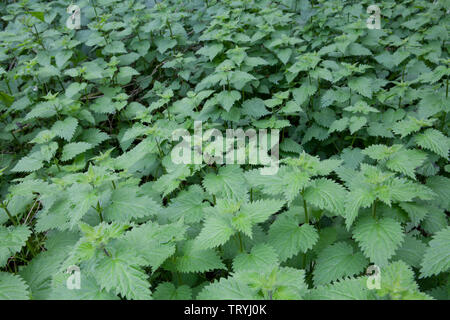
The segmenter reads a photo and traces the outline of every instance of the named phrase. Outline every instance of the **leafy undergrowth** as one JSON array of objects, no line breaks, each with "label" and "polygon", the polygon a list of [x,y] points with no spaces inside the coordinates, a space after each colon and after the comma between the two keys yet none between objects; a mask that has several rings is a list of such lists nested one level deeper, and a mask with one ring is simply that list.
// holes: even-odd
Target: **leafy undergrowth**
[{"label": "leafy undergrowth", "polygon": [[[448,92],[449,67],[448,36],[450,21],[448,1],[403,0],[377,2],[382,14],[382,30],[366,28],[367,8],[373,1],[340,1],[168,0],[151,7],[150,1],[80,0],[82,29],[66,28],[68,1],[2,1],[1,5],[0,62],[0,154],[0,299],[449,299],[450,231],[447,214],[450,206]],[[276,175],[261,175],[257,165],[175,164],[170,154],[178,142],[171,139],[175,129],[194,131],[194,121],[202,121],[204,130],[215,128],[222,132],[232,128],[280,129],[280,167]],[[68,267],[79,266],[82,286],[71,290],[66,284]],[[368,286],[367,267],[379,266],[379,287]]]}]

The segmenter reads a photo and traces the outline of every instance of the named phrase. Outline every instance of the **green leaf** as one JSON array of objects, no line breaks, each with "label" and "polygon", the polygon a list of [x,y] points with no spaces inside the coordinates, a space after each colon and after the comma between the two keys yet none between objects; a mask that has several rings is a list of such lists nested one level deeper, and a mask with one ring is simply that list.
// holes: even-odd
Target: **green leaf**
[{"label": "green leaf", "polygon": [[172,199],[169,205],[166,209],[166,213],[172,221],[179,220],[177,219],[183,218],[186,223],[193,223],[200,222],[203,218],[204,215],[203,210],[208,207],[210,207],[209,203],[204,201],[206,198],[206,194],[202,188],[198,185],[192,185],[188,190],[184,190],[180,192],[176,198]]},{"label": "green leaf", "polygon": [[98,201],[98,197],[95,191],[91,185],[87,184],[73,184],[68,190],[68,192],[71,196],[69,200],[71,205],[71,210],[65,214],[69,214],[70,226],[74,227],[92,207],[97,205]]},{"label": "green leaf", "polygon": [[336,214],[340,215],[344,215],[344,209],[345,201],[347,196],[347,192],[343,186],[331,180],[324,178],[318,179],[312,181],[311,185],[305,189],[304,198],[307,202],[321,209],[324,209]]},{"label": "green leaf", "polygon": [[151,295],[150,286],[148,280],[148,275],[140,268],[132,264],[136,262],[134,260],[129,254],[123,252],[119,252],[110,257],[106,256],[99,261],[94,271],[94,275],[101,288],[108,291],[112,290],[117,294],[119,294],[129,299],[138,300],[148,300],[152,299]]},{"label": "green leaf", "polygon": [[423,133],[419,134],[415,136],[415,140],[416,144],[439,155],[448,160],[450,145],[450,139],[439,131],[435,129],[428,129]]},{"label": "green leaf", "polygon": [[94,147],[90,144],[85,142],[74,142],[65,145],[62,152],[61,161],[68,161],[72,159],[76,156]]},{"label": "green leaf", "polygon": [[288,61],[289,61],[292,54],[292,49],[288,48],[284,48],[286,49],[277,49],[276,52],[277,56],[281,61],[282,63],[286,65]]},{"label": "green leaf", "polygon": [[241,253],[234,258],[233,263],[233,270],[236,272],[253,270],[257,271],[266,270],[271,270],[274,266],[278,265],[278,256],[275,250],[270,246],[266,244],[258,244],[253,247],[250,253]]},{"label": "green leaf", "polygon": [[367,118],[366,117],[362,117],[352,116],[349,121],[349,128],[350,132],[352,135],[356,132],[360,130],[367,122]]},{"label": "green leaf", "polygon": [[405,235],[405,240],[401,247],[396,251],[396,254],[393,260],[401,260],[405,262],[411,266],[416,268],[420,268],[421,261],[425,253],[427,247],[425,243],[417,238],[411,235]]},{"label": "green leaf", "polygon": [[55,56],[55,61],[58,68],[62,68],[67,61],[72,57],[73,53],[73,51],[65,50],[61,51],[58,51]]},{"label": "green leaf", "polygon": [[52,132],[56,135],[66,140],[66,141],[70,141],[72,138],[74,134],[78,124],[78,120],[72,117],[67,117],[69,118],[64,119],[64,121],[56,121],[52,127]]},{"label": "green leaf", "polygon": [[131,231],[127,232],[125,236],[121,239],[125,248],[129,248],[130,251],[135,251],[139,256],[145,260],[146,264],[151,266],[154,271],[160,267],[166,260],[175,253],[175,241],[184,240],[187,226],[177,222],[172,224],[160,225],[152,222],[148,222],[137,227],[134,227]]},{"label": "green leaf", "polygon": [[0,267],[5,266],[9,258],[21,250],[21,249],[25,244],[31,233],[30,229],[26,226],[21,225],[16,227],[15,226],[5,227],[0,225]]},{"label": "green leaf", "polygon": [[292,92],[294,100],[300,105],[307,101],[308,98],[314,94],[317,90],[317,86],[313,85],[308,82],[304,82],[301,86],[300,88],[293,89]]},{"label": "green leaf", "polygon": [[35,159],[28,157],[22,157],[18,162],[15,166],[15,167],[11,169],[11,171],[16,172],[32,172],[38,170],[44,166],[44,164],[42,160]]},{"label": "green leaf", "polygon": [[124,43],[120,41],[112,41],[106,45],[103,50],[104,53],[106,54],[110,54],[127,53]]},{"label": "green leaf", "polygon": [[448,271],[450,268],[450,227],[446,226],[448,227],[444,229],[434,235],[432,240],[429,243],[429,247],[426,249],[421,266],[420,275],[421,278],[439,274],[439,273]]},{"label": "green leaf", "polygon": [[316,288],[312,289],[308,296],[308,299],[313,300],[371,300],[370,292],[367,288],[366,283],[366,279],[362,277],[363,278],[351,278],[335,282],[331,284],[323,286],[319,286]]},{"label": "green leaf", "polygon": [[427,205],[412,203],[402,203],[398,205],[408,213],[412,223],[416,226],[424,219],[428,212],[428,207]]},{"label": "green leaf", "polygon": [[213,173],[209,173],[205,175],[203,181],[203,185],[207,192],[221,198],[236,199],[242,200],[248,198],[248,187],[245,182],[242,169],[238,166],[234,165],[229,165],[227,166],[222,166],[219,170],[217,175]]},{"label": "green leaf", "polygon": [[295,171],[287,166],[282,166],[275,175],[263,175],[257,170],[253,170],[246,173],[246,177],[250,184],[253,186],[262,188],[262,192],[273,196],[284,195],[285,199],[290,203],[299,195],[301,190],[310,182],[310,176],[306,171],[296,170]]},{"label": "green leaf", "polygon": [[402,226],[396,221],[391,218],[382,218],[377,220],[370,217],[366,217],[360,219],[356,224],[353,231],[353,235],[363,252],[365,256],[369,258],[371,262],[375,263],[376,265],[383,266],[387,264],[389,259],[393,256],[404,240],[404,235]]},{"label": "green leaf", "polygon": [[192,300],[192,291],[190,287],[186,285],[182,285],[176,288],[175,285],[169,282],[160,283],[153,294],[153,298],[156,300]]},{"label": "green leaf", "polygon": [[45,22],[44,16],[44,12],[32,11],[28,11],[27,13],[40,20],[40,21]]},{"label": "green leaf", "polygon": [[26,282],[29,286],[33,299],[40,300],[48,299],[51,291],[52,278],[59,270],[62,263],[66,257],[67,253],[66,251],[68,247],[62,246],[63,250],[58,249],[41,252],[36,256],[25,266],[20,268],[19,274]]},{"label": "green leaf", "polygon": [[414,280],[414,273],[410,267],[402,261],[397,261],[382,269],[381,272],[382,273],[380,287],[381,289],[377,290],[377,294],[382,297],[388,295],[393,300],[405,300],[430,299],[432,298],[420,292],[417,284]]},{"label": "green leaf", "polygon": [[371,98],[372,98],[372,89],[373,87],[371,78],[365,77],[359,77],[355,78],[351,78],[348,82],[348,86],[354,91],[366,97]]},{"label": "green leaf", "polygon": [[28,290],[28,286],[26,284],[20,276],[9,273],[4,272],[0,272],[0,300],[30,300],[30,294]]},{"label": "green leaf", "polygon": [[279,211],[284,205],[285,201],[281,200],[269,199],[265,199],[263,200],[259,200],[249,203],[245,203],[241,206],[240,211],[241,214],[248,216],[253,224],[256,224],[264,222],[272,215]]},{"label": "green leaf", "polygon": [[203,250],[196,248],[193,241],[185,243],[183,250],[183,255],[179,256],[175,259],[175,267],[177,271],[184,273],[196,272],[198,273],[207,272],[216,269],[226,269],[219,256],[214,250],[210,249]]},{"label": "green leaf", "polygon": [[423,164],[427,158],[427,154],[418,150],[408,150],[404,149],[391,156],[387,162],[386,161],[386,166],[391,170],[404,174],[414,179],[415,178],[415,174],[414,170]]},{"label": "green leaf", "polygon": [[156,40],[155,41],[157,48],[157,50],[162,54],[164,54],[166,51],[175,47],[177,43],[177,40],[173,39],[165,38],[160,38]]},{"label": "green leaf", "polygon": [[253,300],[257,299],[257,294],[256,289],[251,288],[246,284],[241,281],[231,278],[226,279],[221,277],[220,280],[216,280],[215,282],[204,287],[197,297],[197,300]]},{"label": "green leaf", "polygon": [[68,289],[66,282],[69,275],[67,273],[63,274],[59,274],[54,277],[52,287],[48,299],[55,300],[120,300],[115,294],[107,292],[106,290],[101,289],[99,285],[96,281],[92,276],[87,276],[84,272],[80,272],[81,288],[78,290],[72,290]]},{"label": "green leaf", "polygon": [[301,252],[305,253],[307,251],[312,248],[318,239],[318,232],[311,224],[304,224],[300,226],[298,220],[293,217],[284,215],[278,217],[276,221],[270,226],[269,233],[268,244],[274,248],[279,256],[281,262]]},{"label": "green leaf", "polygon": [[124,85],[128,84],[131,80],[133,76],[138,75],[139,75],[139,72],[132,68],[128,66],[124,66],[126,67],[121,67],[118,74],[117,75],[117,82],[122,85]]},{"label": "green leaf", "polygon": [[148,196],[139,194],[139,187],[126,186],[113,190],[111,197],[111,202],[104,210],[104,218],[113,221],[127,222],[137,218],[142,218],[158,214],[162,210],[161,206]]},{"label": "green leaf", "polygon": [[263,100],[258,98],[253,98],[249,100],[246,100],[242,105],[244,115],[245,114],[255,118],[256,119],[260,118],[270,113],[266,108]]},{"label": "green leaf", "polygon": [[87,85],[87,83],[80,83],[74,82],[70,84],[66,89],[65,95],[69,98],[71,98],[73,97],[81,91],[85,89]]},{"label": "green leaf", "polygon": [[9,95],[6,93],[2,91],[0,91],[0,101],[8,107],[9,107],[14,103],[15,99],[14,97]]},{"label": "green leaf", "polygon": [[211,62],[221,51],[222,51],[224,47],[222,43],[215,43],[211,44],[204,46],[195,53],[200,54],[208,57]]},{"label": "green leaf", "polygon": [[216,247],[225,244],[235,232],[234,228],[231,225],[230,221],[226,218],[222,217],[211,216],[206,218],[202,230],[196,239],[195,238],[197,249],[207,249]]},{"label": "green leaf", "polygon": [[232,91],[223,91],[219,93],[216,97],[220,104],[228,113],[236,101],[238,101],[241,97],[241,96],[240,92],[234,90]]},{"label": "green leaf", "polygon": [[348,244],[344,242],[338,242],[321,251],[317,259],[317,263],[313,273],[315,286],[323,285],[342,278],[356,275],[364,271],[364,269],[368,264],[368,260],[364,257],[362,253],[358,251],[354,252],[354,249]]}]

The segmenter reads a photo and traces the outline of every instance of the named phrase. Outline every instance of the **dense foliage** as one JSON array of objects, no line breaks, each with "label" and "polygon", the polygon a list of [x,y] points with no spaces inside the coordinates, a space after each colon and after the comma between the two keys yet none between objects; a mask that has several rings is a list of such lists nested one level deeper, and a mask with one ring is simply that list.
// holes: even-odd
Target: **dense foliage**
[{"label": "dense foliage", "polygon": [[[366,28],[368,1],[166,0],[153,6],[153,1],[125,0],[80,0],[82,29],[70,29],[66,27],[68,1],[2,1],[1,5],[0,60],[0,180],[0,299],[449,299],[450,289],[450,228],[447,215],[450,204],[449,153],[450,143],[448,82],[449,76],[449,1],[385,0],[375,3],[381,8],[382,30]],[[261,175],[257,165],[177,164],[171,161],[172,131],[183,127],[193,133],[195,120],[203,121],[203,128],[280,129],[280,168],[275,175]],[[81,288],[70,290],[66,285],[68,267],[75,265],[81,269]],[[380,268],[381,286],[372,290],[367,285],[366,269],[374,264]]]}]

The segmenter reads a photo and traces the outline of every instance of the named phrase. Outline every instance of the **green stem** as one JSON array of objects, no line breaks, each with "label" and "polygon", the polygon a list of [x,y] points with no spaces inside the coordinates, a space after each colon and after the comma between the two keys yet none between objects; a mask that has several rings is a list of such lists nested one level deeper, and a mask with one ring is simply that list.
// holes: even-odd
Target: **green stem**
[{"label": "green stem", "polygon": [[[174,271],[172,272],[172,276],[173,278],[175,274],[178,281],[178,285],[180,286],[183,285],[183,282],[180,275],[178,271]],[[174,263],[176,262],[176,258],[174,254],[171,258],[172,262]]]},{"label": "green stem", "polygon": [[39,33],[35,25],[33,25],[34,31],[35,29],[35,34],[37,38],[38,42],[45,51],[46,49],[44,45],[43,42],[40,37],[39,34]]},{"label": "green stem", "polygon": [[95,209],[99,215],[100,221],[103,222],[104,220],[102,214],[102,210],[103,210],[101,206],[100,207],[100,203],[98,200],[97,205]]},{"label": "green stem", "polygon": [[93,0],[91,0],[91,1],[94,11],[97,21],[98,21],[98,15],[96,9],[96,7]]},{"label": "green stem", "polygon": [[349,93],[349,107],[351,104],[352,90],[350,88]]},{"label": "green stem", "polygon": [[353,145],[356,139],[356,136],[354,136],[352,140],[351,147],[353,147]]},{"label": "green stem", "polygon": [[304,211],[305,217],[305,223],[309,224],[309,219],[307,207],[306,202],[303,198]]},{"label": "green stem", "polygon": [[36,253],[31,245],[29,241],[26,241],[26,245],[29,250],[33,256],[36,256]]},{"label": "green stem", "polygon": [[169,29],[171,39],[172,37],[173,39],[173,34],[170,22],[169,21],[168,19],[166,22]]},{"label": "green stem", "polygon": [[302,269],[305,269],[306,267],[306,253],[303,253],[302,256],[303,260],[302,258],[303,261],[302,262]]},{"label": "green stem", "polygon": [[180,286],[183,285],[183,282],[179,273],[179,272],[176,271],[175,273],[176,273],[178,281]]},{"label": "green stem", "polygon": [[155,140],[157,144],[158,150],[161,158],[165,157],[164,156],[164,155],[161,149],[159,142],[157,138],[155,138]]},{"label": "green stem", "polygon": [[449,76],[447,76],[446,87],[446,98],[448,98],[448,94],[449,90],[448,91],[449,85]]},{"label": "green stem", "polygon": [[13,218],[7,207],[8,206],[2,203],[1,207],[3,208],[6,213],[13,224],[15,226],[17,226],[17,223]]},{"label": "green stem", "polygon": [[376,218],[376,211],[377,201],[375,200],[372,205],[372,215],[375,220]]},{"label": "green stem", "polygon": [[303,191],[301,192],[303,199],[303,203],[305,218],[305,223],[309,224],[309,217],[308,213],[307,206],[306,202],[304,198],[304,193]]},{"label": "green stem", "polygon": [[20,142],[14,134],[12,130],[11,132],[10,132],[16,142],[21,146],[21,143]]},{"label": "green stem", "polygon": [[243,254],[244,250],[242,239],[240,232],[239,231],[237,235],[238,235],[240,250],[241,254],[242,252]]}]

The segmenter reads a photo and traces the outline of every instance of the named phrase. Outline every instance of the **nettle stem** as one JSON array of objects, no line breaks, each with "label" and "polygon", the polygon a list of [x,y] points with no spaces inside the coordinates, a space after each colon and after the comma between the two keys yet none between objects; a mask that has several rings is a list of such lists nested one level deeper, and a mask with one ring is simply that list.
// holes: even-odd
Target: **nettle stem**
[{"label": "nettle stem", "polygon": [[304,198],[304,191],[301,192],[301,193],[303,200],[304,213],[305,217],[305,223],[309,224],[309,218],[307,206],[306,201]]},{"label": "nettle stem", "polygon": [[10,132],[15,141],[21,146],[21,144],[17,137],[15,135],[13,131]]},{"label": "nettle stem", "polygon": [[171,39],[172,37],[173,39],[173,34],[170,22],[169,20],[166,20],[167,25],[169,29]]},{"label": "nettle stem", "polygon": [[33,256],[36,256],[37,254],[34,249],[30,242],[30,240],[27,240],[26,243],[26,245],[28,249]]},{"label": "nettle stem", "polygon": [[306,201],[303,199],[304,212],[305,216],[305,223],[309,224],[309,219],[307,207]]},{"label": "nettle stem", "polygon": [[105,222],[104,221],[102,213],[103,210],[101,206],[99,201],[98,200],[96,207],[93,207],[97,212],[99,216],[101,222]]},{"label": "nettle stem", "polygon": [[0,207],[4,209],[5,213],[9,216],[8,217],[15,227],[16,225],[17,227],[17,223],[13,218],[10,212],[7,207],[7,204],[2,203]]},{"label": "nettle stem", "polygon": [[99,20],[96,8],[96,5],[95,5],[93,0],[91,0],[91,3],[93,7],[94,11],[97,21],[98,23]]},{"label": "nettle stem", "polygon": [[240,252],[242,253],[244,252],[244,248],[242,239],[241,234],[239,231],[237,234],[239,242]]},{"label": "nettle stem", "polygon": [[447,76],[446,85],[446,98],[448,98],[448,94],[449,82],[449,76]]},{"label": "nettle stem", "polygon": [[375,220],[376,218],[376,214],[377,200],[375,200],[372,205],[372,216]]}]

